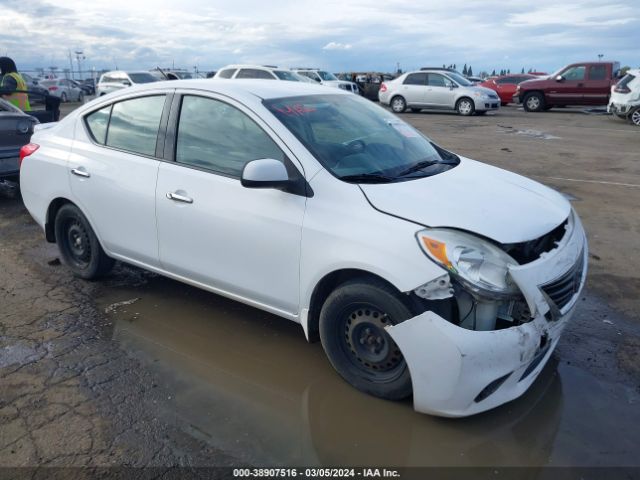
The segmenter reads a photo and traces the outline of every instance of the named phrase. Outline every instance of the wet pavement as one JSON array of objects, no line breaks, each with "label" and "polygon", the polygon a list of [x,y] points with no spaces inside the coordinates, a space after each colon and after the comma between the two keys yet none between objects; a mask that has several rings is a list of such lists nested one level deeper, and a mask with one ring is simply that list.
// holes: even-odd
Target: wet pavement
[{"label": "wet pavement", "polygon": [[569,195],[584,221],[592,245],[588,287],[548,366],[524,397],[487,413],[464,419],[441,419],[413,412],[410,402],[390,402],[367,396],[347,385],[332,369],[319,344],[308,344],[299,325],[213,294],[122,264],[107,278],[97,283],[73,279],[17,198],[0,195],[0,465],[251,465],[522,466],[640,466],[640,315],[640,259],[636,255],[640,230],[640,168],[637,163],[637,131],[598,116],[547,113],[536,118],[508,107],[499,115],[466,119],[450,115],[410,114],[404,116],[443,145],[461,153],[541,179]]}]

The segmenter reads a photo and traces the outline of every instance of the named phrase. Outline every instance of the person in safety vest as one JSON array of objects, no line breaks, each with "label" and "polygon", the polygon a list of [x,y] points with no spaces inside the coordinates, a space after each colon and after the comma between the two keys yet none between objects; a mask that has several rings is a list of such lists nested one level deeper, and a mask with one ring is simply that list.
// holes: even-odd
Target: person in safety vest
[{"label": "person in safety vest", "polygon": [[23,93],[28,90],[28,86],[22,77],[18,72],[14,61],[8,57],[0,57],[0,90],[5,91],[11,91],[15,93],[3,93],[1,97],[8,101],[23,111],[26,112],[31,110],[27,93]]}]

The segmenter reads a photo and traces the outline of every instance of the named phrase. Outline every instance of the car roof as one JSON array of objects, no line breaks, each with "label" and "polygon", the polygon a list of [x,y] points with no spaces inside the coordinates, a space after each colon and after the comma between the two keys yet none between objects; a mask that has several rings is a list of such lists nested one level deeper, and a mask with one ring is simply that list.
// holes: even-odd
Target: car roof
[{"label": "car roof", "polygon": [[214,79],[197,79],[162,81],[138,85],[109,94],[109,98],[113,99],[122,96],[128,96],[135,93],[142,93],[165,88],[199,90],[226,95],[237,98],[247,94],[263,99],[269,99],[321,94],[342,95],[352,95],[352,93],[338,89],[329,89],[325,86],[303,82],[288,82],[258,79],[246,79],[240,82],[231,82],[225,79]]},{"label": "car roof", "polygon": [[276,70],[282,70],[286,71],[291,70],[287,68],[269,65],[245,64],[231,64],[220,68],[218,71],[235,68],[233,69],[247,68],[267,70],[271,71]]}]

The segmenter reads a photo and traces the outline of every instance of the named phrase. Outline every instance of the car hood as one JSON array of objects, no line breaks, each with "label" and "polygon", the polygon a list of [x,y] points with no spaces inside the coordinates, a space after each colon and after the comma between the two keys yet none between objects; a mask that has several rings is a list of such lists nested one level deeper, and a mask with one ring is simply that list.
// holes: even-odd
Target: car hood
[{"label": "car hood", "polygon": [[469,159],[462,158],[459,166],[440,174],[410,181],[384,184],[360,184],[361,188],[371,205],[379,211],[430,227],[446,227],[460,229],[481,235],[503,244],[524,242],[538,238],[554,229],[569,216],[571,205],[561,194],[538,183],[516,174]]}]

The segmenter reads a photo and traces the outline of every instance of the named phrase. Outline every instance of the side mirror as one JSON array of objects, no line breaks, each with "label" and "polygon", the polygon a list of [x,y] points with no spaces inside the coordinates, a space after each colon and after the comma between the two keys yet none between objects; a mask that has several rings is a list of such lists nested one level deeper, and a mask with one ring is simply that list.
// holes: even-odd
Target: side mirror
[{"label": "side mirror", "polygon": [[124,80],[123,79],[122,84],[126,86],[130,86],[132,85],[130,81],[126,80]]},{"label": "side mirror", "polygon": [[280,161],[273,159],[259,159],[248,162],[244,167],[241,177],[241,185],[247,188],[267,188],[282,189],[289,186],[290,182],[288,173],[284,164]]},{"label": "side mirror", "polygon": [[561,75],[557,75],[555,78],[555,79],[557,82],[561,82],[564,81],[564,77]]}]

